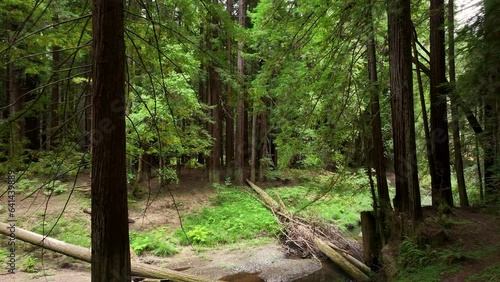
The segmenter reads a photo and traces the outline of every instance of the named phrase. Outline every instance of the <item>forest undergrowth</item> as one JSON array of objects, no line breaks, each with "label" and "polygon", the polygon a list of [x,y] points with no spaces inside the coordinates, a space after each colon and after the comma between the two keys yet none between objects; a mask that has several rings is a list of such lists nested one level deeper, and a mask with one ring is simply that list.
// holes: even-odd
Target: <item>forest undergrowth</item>
[{"label": "forest undergrowth", "polygon": [[[280,236],[281,229],[272,213],[265,208],[246,187],[237,187],[230,182],[208,185],[201,178],[184,184],[182,178],[179,184],[172,184],[174,193],[174,203],[169,192],[165,190],[138,198],[131,195],[129,199],[129,216],[136,222],[130,225],[130,248],[138,255],[170,256],[177,253],[186,246],[202,249],[227,246],[236,243],[252,245],[270,242]],[[359,212],[370,208],[371,202],[368,181],[361,171],[347,172],[341,176],[336,174],[294,170],[279,173],[275,172],[270,180],[262,184],[270,195],[280,198],[291,211],[301,217],[337,224],[341,229],[354,236],[359,232]],[[88,175],[81,175],[75,183],[68,179],[49,181],[41,175],[30,174],[22,176],[16,184],[18,203],[18,221],[20,227],[69,243],[85,247],[90,247],[90,216],[81,211],[90,209],[90,200],[88,192],[84,187],[88,182]],[[42,264],[42,250],[19,241],[19,252],[24,254],[21,260],[27,263],[25,270],[29,269],[33,270],[40,269]],[[3,221],[8,215],[7,208],[2,204],[0,211]],[[4,262],[6,257],[1,254],[8,249],[0,247],[0,262]],[[76,189],[71,188],[76,183]]]}]

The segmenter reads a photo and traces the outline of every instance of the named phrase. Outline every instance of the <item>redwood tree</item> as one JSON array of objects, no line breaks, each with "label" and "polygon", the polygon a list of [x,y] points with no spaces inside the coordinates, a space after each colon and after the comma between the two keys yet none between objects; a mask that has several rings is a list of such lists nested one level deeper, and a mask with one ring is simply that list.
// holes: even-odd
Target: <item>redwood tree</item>
[{"label": "redwood tree", "polygon": [[411,219],[415,220],[421,218],[421,208],[417,166],[414,119],[413,91],[411,57],[411,18],[410,1],[400,0],[391,0],[388,6],[389,57],[390,69],[390,83],[394,152],[394,166],[396,177],[396,194],[394,202],[395,209],[400,212],[406,213]]},{"label": "redwood tree", "polygon": [[[235,142],[234,137],[234,117],[235,119],[233,104],[234,96],[232,87],[229,82],[226,86],[226,93],[225,124],[226,128],[225,151],[225,155],[226,177],[230,177],[233,178],[234,162],[235,153],[234,146]],[[233,38],[229,37],[226,42],[227,60],[228,65],[230,74],[233,74],[233,64],[234,62],[232,50],[233,48]],[[227,0],[227,10],[231,18],[232,18],[234,11],[234,0]]]},{"label": "redwood tree", "polygon": [[430,168],[432,179],[432,202],[433,206],[438,206],[441,202],[453,206],[453,198],[451,188],[449,142],[446,98],[447,92],[445,70],[445,44],[444,21],[444,0],[431,0],[430,11],[431,11],[430,20],[430,78],[431,86],[430,90],[431,104],[430,108],[431,118],[431,123],[430,134],[432,146],[432,154],[434,166]]},{"label": "redwood tree", "polygon": [[[245,156],[245,145],[246,141],[245,130],[246,125],[245,120],[245,89],[244,85],[245,67],[245,61],[243,57],[243,52],[244,44],[239,41],[238,48],[238,57],[237,61],[238,71],[238,76],[241,87],[240,87],[237,104],[236,123],[236,138],[235,163],[236,169],[235,180],[236,184],[243,184],[244,178]],[[246,26],[246,0],[239,0],[238,4],[239,6],[239,23],[244,29]]]},{"label": "redwood tree", "polygon": [[126,169],[125,140],[125,59],[123,4],[123,0],[95,0],[93,8],[93,38],[92,113],[92,177],[91,181],[92,195],[91,235],[92,247],[92,272],[91,276],[93,282],[124,281],[131,281],[131,272],[129,244]]},{"label": "redwood tree", "polygon": [[[456,99],[456,95],[450,95],[451,99],[450,98],[451,106],[450,104],[452,121],[451,123],[453,135],[453,142],[455,166],[460,203],[460,207],[468,207],[469,205],[465,182],[463,161],[462,156],[462,151],[459,122],[458,117],[458,105]],[[454,0],[449,0],[448,3],[448,53],[449,75],[451,86],[451,91],[456,91],[455,86],[456,79],[455,62],[455,57],[454,26]]]},{"label": "redwood tree", "polygon": [[[373,144],[372,153],[372,159],[376,170],[376,174],[378,197],[380,205],[383,211],[385,211],[391,208],[384,159],[383,139],[382,138],[381,121],[379,99],[378,81],[376,57],[376,48],[373,24],[372,7],[369,7],[367,11],[368,27],[370,32],[367,45],[368,65],[369,78],[371,85],[370,91],[371,93],[371,110],[372,132],[372,140]],[[368,0],[370,6],[373,5],[371,0]]]},{"label": "redwood tree", "polygon": [[498,99],[498,93],[500,93],[500,66],[500,55],[498,51],[500,47],[500,31],[498,27],[500,24],[500,13],[499,0],[484,0],[484,17],[482,34],[484,35],[482,39],[482,59],[481,63],[478,67],[478,76],[481,77],[478,89],[483,96],[484,106],[484,135],[482,139],[484,154],[484,170],[485,192],[485,199],[488,204],[493,203],[497,203],[500,198],[500,183],[499,179],[500,171],[500,143],[499,139],[500,131],[500,103]]}]

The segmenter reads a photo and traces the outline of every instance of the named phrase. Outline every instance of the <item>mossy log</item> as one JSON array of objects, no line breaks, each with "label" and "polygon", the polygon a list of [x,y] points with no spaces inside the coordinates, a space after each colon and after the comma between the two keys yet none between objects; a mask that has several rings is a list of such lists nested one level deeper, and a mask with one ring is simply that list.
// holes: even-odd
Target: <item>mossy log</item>
[{"label": "mossy log", "polygon": [[[49,250],[69,256],[73,258],[91,263],[91,253],[90,249],[71,244],[65,242],[16,227],[14,232],[9,224],[0,222],[0,233],[9,236],[15,235],[15,238],[41,247]],[[167,279],[170,281],[187,282],[203,282],[214,281],[214,280],[199,276],[162,268],[146,264],[131,261],[132,275],[146,278]]]}]

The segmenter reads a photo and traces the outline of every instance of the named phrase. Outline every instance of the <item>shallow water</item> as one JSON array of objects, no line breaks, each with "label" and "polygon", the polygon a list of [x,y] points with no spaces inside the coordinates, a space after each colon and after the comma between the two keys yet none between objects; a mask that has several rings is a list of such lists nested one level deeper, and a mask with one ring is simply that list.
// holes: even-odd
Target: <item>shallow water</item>
[{"label": "shallow water", "polygon": [[[327,261],[322,262],[322,268],[317,271],[313,273],[298,279],[292,281],[294,282],[326,282],[347,281],[351,281],[350,277],[346,273],[331,262],[332,261],[327,260]],[[233,275],[229,275],[222,278],[220,280],[231,282],[264,282],[264,280],[259,277],[259,273],[238,273]]]},{"label": "shallow water", "polygon": [[220,280],[231,282],[263,282],[265,281],[258,276],[259,273],[238,273],[236,274],[230,275],[220,278]]},{"label": "shallow water", "polygon": [[325,260],[327,261],[322,262],[322,268],[319,270],[311,274],[298,279],[294,280],[294,282],[326,282],[347,281],[351,281],[350,277],[341,269],[334,264],[329,260]]}]

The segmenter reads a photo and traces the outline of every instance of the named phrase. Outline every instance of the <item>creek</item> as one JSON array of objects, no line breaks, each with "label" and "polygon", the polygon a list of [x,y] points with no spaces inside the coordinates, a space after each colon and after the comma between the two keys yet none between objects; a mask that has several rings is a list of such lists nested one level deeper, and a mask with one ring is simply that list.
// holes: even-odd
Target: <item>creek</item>
[{"label": "creek", "polygon": [[[318,270],[310,274],[300,278],[293,280],[293,282],[332,282],[351,281],[351,278],[342,270],[335,265],[331,261],[327,260],[322,263],[322,267]],[[264,282],[266,281],[259,277],[259,273],[236,273],[238,274],[229,275],[220,279],[229,282]]]}]

